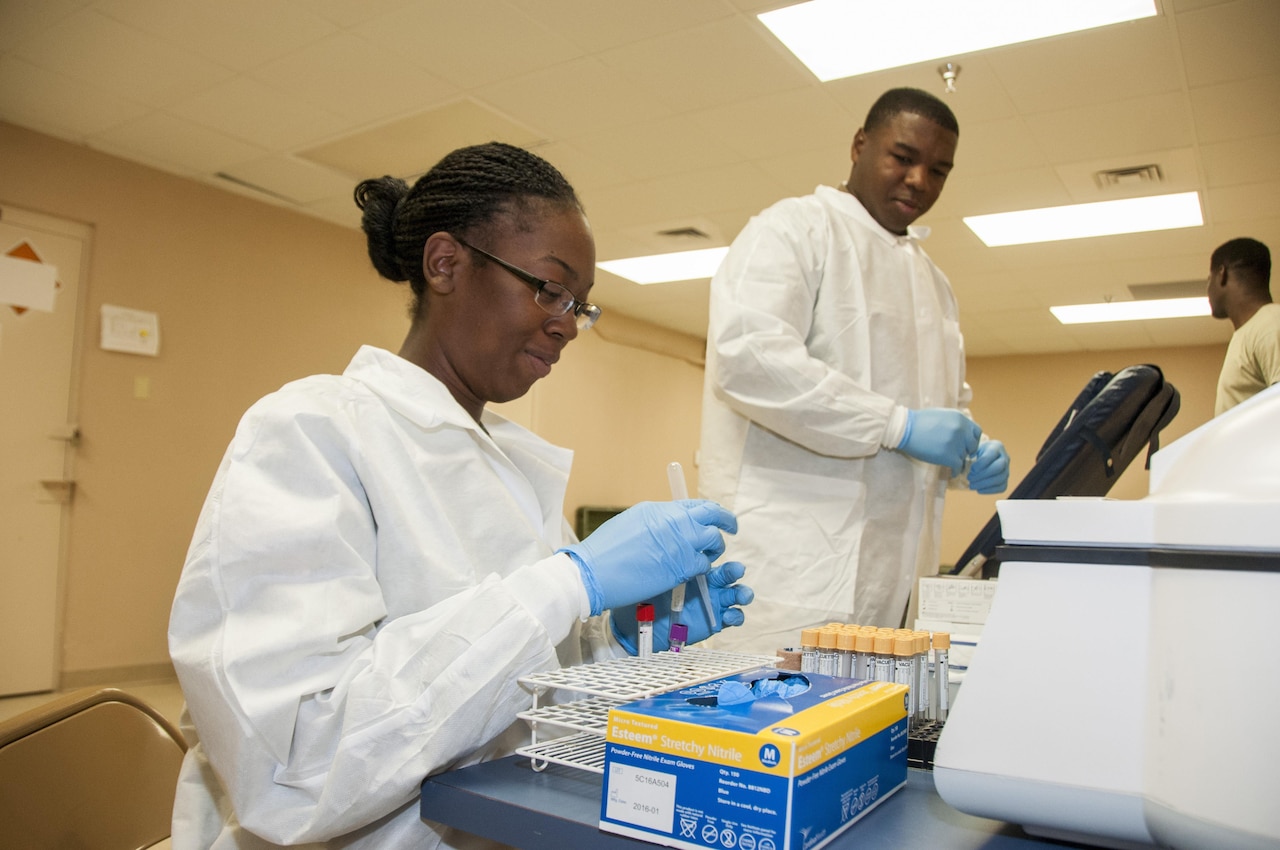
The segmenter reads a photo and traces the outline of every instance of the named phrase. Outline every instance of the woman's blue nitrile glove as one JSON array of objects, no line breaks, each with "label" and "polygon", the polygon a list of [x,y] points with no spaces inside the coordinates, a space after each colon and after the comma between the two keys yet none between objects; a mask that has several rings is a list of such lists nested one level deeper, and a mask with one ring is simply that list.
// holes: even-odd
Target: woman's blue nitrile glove
[{"label": "woman's blue nitrile glove", "polygon": [[953,474],[959,474],[966,460],[977,451],[982,430],[974,421],[958,410],[946,408],[926,408],[917,410],[909,410],[905,431],[897,449],[919,460],[950,468]]},{"label": "woman's blue nitrile glove", "polygon": [[1009,476],[1009,456],[1001,441],[988,440],[980,444],[968,474],[968,481],[970,489],[982,494],[993,494],[1003,492],[1007,485]]},{"label": "woman's blue nitrile glove", "polygon": [[721,529],[736,534],[737,520],[731,512],[709,500],[690,499],[668,502],[648,502],[635,505],[605,522],[583,541],[557,550],[569,554],[581,570],[593,616],[609,609],[631,606],[656,596],[707,571],[725,549]]},{"label": "woman's blue nitrile glove", "polygon": [[[688,627],[687,644],[693,644],[706,639],[723,628],[742,625],[746,619],[740,607],[750,604],[755,596],[751,588],[737,583],[745,573],[745,566],[732,560],[716,567],[707,573],[709,591],[715,608],[716,629],[711,629],[699,592],[694,582],[689,582],[685,588],[685,604],[679,620]],[[638,632],[634,604],[611,610],[611,627],[616,638],[631,655],[637,654],[636,640]],[[655,607],[653,638],[653,651],[664,651],[670,647],[670,633],[672,622],[669,592],[650,600]]]}]

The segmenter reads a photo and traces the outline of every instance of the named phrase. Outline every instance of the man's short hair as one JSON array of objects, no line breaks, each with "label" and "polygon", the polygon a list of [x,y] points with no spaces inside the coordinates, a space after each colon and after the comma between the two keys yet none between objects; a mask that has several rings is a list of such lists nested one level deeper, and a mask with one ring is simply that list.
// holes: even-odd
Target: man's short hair
[{"label": "man's short hair", "polygon": [[905,112],[921,115],[955,134],[959,134],[958,122],[953,112],[942,100],[930,93],[916,88],[903,87],[889,90],[879,97],[869,111],[863,126],[864,131],[868,133],[891,120],[896,115]]},{"label": "man's short hair", "polygon": [[1211,270],[1222,268],[1239,269],[1245,271],[1245,277],[1253,283],[1255,288],[1268,292],[1271,266],[1270,251],[1264,243],[1248,237],[1242,237],[1230,240],[1217,248],[1211,256]]}]

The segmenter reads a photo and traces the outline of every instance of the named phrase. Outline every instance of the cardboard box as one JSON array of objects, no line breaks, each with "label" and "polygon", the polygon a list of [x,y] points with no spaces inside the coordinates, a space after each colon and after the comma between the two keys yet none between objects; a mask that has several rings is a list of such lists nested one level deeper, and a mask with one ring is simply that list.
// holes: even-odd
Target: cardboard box
[{"label": "cardboard box", "polygon": [[[626,704],[609,712],[600,830],[674,847],[702,850],[711,847],[744,850],[814,850],[831,840],[906,783],[908,735],[905,706],[906,688],[901,685],[764,669],[737,675]],[[780,677],[789,690],[809,682],[806,690],[786,698],[774,694],[736,705],[721,705],[717,698],[724,683],[739,683],[740,689]]]}]

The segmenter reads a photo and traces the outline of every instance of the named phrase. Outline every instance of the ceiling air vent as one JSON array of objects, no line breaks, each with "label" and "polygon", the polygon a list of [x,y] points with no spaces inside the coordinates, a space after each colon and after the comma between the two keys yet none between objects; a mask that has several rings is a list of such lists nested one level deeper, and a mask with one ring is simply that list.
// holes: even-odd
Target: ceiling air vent
[{"label": "ceiling air vent", "polygon": [[1101,188],[1144,185],[1163,182],[1163,175],[1160,167],[1157,163],[1139,166],[1101,171],[1095,173],[1095,182]]},{"label": "ceiling air vent", "polygon": [[220,179],[261,194],[296,205],[299,204],[297,200],[235,176],[226,172],[215,172],[214,176]]}]

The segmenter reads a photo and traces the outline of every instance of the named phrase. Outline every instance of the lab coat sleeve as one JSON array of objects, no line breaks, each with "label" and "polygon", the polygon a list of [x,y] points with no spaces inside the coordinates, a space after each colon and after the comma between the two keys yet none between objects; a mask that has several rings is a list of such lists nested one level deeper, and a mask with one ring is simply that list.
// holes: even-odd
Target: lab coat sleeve
[{"label": "lab coat sleeve", "polygon": [[170,649],[201,743],[243,827],[274,843],[288,844],[329,839],[358,829],[410,803],[425,776],[454,765],[485,759],[531,698],[517,683],[518,677],[557,666],[556,647],[578,624],[580,579],[567,555],[518,566],[503,578],[491,572],[427,609],[389,620],[379,576],[376,523],[356,469],[359,448],[332,420],[266,414],[241,425],[201,515],[171,613]]},{"label": "lab coat sleeve", "polygon": [[830,238],[822,223],[811,218],[773,215],[754,218],[740,234],[712,281],[710,339],[715,394],[736,412],[767,429],[814,452],[835,457],[864,457],[878,452],[892,423],[900,434],[907,410],[890,398],[870,390],[811,354],[805,344],[823,275],[824,249]]}]

